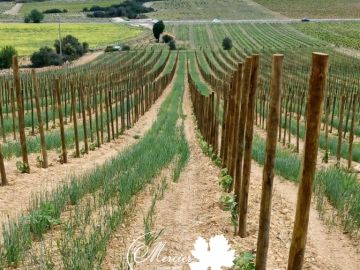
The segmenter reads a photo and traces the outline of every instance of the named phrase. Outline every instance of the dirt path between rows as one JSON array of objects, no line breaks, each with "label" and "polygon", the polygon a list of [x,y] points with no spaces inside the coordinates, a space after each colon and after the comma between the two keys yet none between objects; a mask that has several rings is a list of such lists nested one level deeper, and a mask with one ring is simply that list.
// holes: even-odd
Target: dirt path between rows
[{"label": "dirt path between rows", "polygon": [[[221,210],[218,203],[221,193],[218,183],[219,170],[208,157],[203,154],[200,148],[196,137],[189,91],[187,90],[184,97],[183,108],[185,128],[185,133],[191,152],[189,162],[182,173],[177,183],[170,183],[163,199],[157,202],[156,211],[154,217],[154,232],[163,231],[155,244],[150,247],[150,251],[156,255],[151,262],[151,257],[142,258],[146,261],[137,264],[134,270],[139,269],[155,270],[160,269],[189,269],[188,263],[168,262],[169,259],[187,258],[191,255],[196,239],[200,236],[207,240],[211,237],[217,235],[223,235],[228,239],[231,246],[239,252],[248,251],[254,251],[256,247],[259,215],[262,177],[262,168],[254,162],[252,168],[249,202],[248,238],[243,239],[233,235],[233,228],[230,222],[230,214]],[[313,207],[310,219],[310,227],[304,269],[337,269],[356,270],[360,264],[360,257],[358,248],[353,245],[347,236],[336,230],[330,231],[323,225]],[[273,200],[269,255],[267,269],[279,270],[286,269],[296,203],[297,187],[289,182],[284,182],[276,176]],[[137,217],[126,226],[135,232],[128,236],[121,245],[129,246],[144,230],[142,220],[144,209],[148,209],[149,205],[144,202],[136,212]],[[118,269],[119,264],[111,265],[106,269]],[[146,199],[142,198],[142,202],[150,201],[150,196]],[[115,252],[115,257],[126,256]]]},{"label": "dirt path between rows", "polygon": [[7,171],[7,175],[10,185],[4,187],[0,187],[0,224],[6,221],[8,217],[13,218],[27,209],[32,195],[44,191],[49,191],[54,190],[57,186],[69,181],[72,176],[78,176],[88,173],[125,150],[139,141],[133,137],[142,137],[150,129],[156,118],[161,105],[170,92],[171,87],[168,87],[164,92],[145,114],[139,120],[131,129],[125,131],[123,135],[111,142],[103,144],[100,148],[80,158],[72,158],[69,153],[69,159],[67,164],[60,165],[58,161],[58,154],[49,151],[48,155],[50,166],[46,169],[37,167],[36,154],[29,155],[29,161],[31,170],[31,174],[22,174],[17,171],[14,161],[6,161],[5,166]]}]

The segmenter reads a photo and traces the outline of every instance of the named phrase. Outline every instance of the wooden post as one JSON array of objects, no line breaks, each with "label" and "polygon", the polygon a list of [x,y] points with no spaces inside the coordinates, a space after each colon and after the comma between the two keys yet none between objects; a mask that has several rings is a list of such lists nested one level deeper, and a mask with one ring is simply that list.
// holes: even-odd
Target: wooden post
[{"label": "wooden post", "polygon": [[325,111],[325,157],[324,159],[325,163],[328,163],[328,143],[329,127],[328,122],[329,116],[330,102],[330,98],[329,96],[326,100]]},{"label": "wooden post", "polygon": [[355,93],[353,97],[352,111],[352,115],[351,122],[349,139],[348,162],[348,169],[350,169],[352,164],[352,153],[353,149],[354,131],[355,121],[357,100],[357,96]]},{"label": "wooden post", "polygon": [[340,116],[338,128],[338,139],[336,155],[337,161],[337,165],[340,165],[341,156],[342,138],[343,122],[344,114],[344,110],[345,106],[346,98],[347,97],[343,96],[341,98],[340,112]]},{"label": "wooden post", "polygon": [[83,125],[84,139],[84,149],[86,154],[88,154],[88,149],[89,151],[88,144],[87,127],[86,119],[85,102],[84,93],[84,89],[82,88],[79,89],[79,94],[81,105],[81,109]]},{"label": "wooden post", "polygon": [[252,58],[252,65],[250,86],[250,90],[248,104],[248,109],[246,122],[245,145],[244,157],[243,174],[240,191],[239,218],[239,235],[242,237],[246,237],[246,229],[248,206],[248,198],[250,178],[251,169],[252,151],[253,133],[254,119],[256,112],[255,108],[257,87],[258,80],[259,66],[259,62],[260,58],[259,55],[254,55]]},{"label": "wooden post", "polygon": [[2,95],[0,95],[0,96],[0,119],[1,133],[3,140],[4,143],[6,143],[6,133],[4,127],[3,110],[3,104],[2,106],[3,102],[2,103],[3,99]]},{"label": "wooden post", "polygon": [[89,119],[90,136],[90,139],[92,143],[94,140],[93,132],[92,119],[91,101],[91,88],[86,88],[88,89],[87,92],[87,108]]},{"label": "wooden post", "polygon": [[95,113],[95,125],[96,133],[97,143],[97,147],[100,148],[101,142],[101,138],[99,130],[99,124],[98,117],[99,117],[98,113],[97,96],[97,92],[95,86],[93,89],[93,97],[94,103],[93,101]]},{"label": "wooden post", "polygon": [[310,81],[310,85],[307,110],[307,128],[305,137],[304,154],[300,177],[300,183],[298,191],[298,195],[296,213],[291,245],[289,255],[288,270],[298,270],[302,269],[303,262],[305,251],[311,200],[313,181],[315,177],[319,138],[320,131],[321,117],[323,109],[323,103],[325,92],[328,64],[328,55],[320,53],[313,53],[312,60],[312,68]]},{"label": "wooden post", "polygon": [[32,69],[32,81],[34,90],[35,100],[36,111],[38,120],[38,126],[40,137],[40,142],[42,154],[42,168],[47,168],[48,166],[48,162],[46,144],[44,130],[42,119],[41,109],[40,100],[39,95],[40,97],[39,90],[37,84],[36,74],[34,69]]},{"label": "wooden post", "polygon": [[8,182],[6,174],[4,162],[4,158],[2,153],[1,144],[0,145],[0,168],[1,182],[1,186],[9,185],[8,184]]},{"label": "wooden post", "polygon": [[12,88],[10,88],[11,107],[12,119],[13,135],[13,139],[16,140],[16,122],[15,124],[16,118],[16,109],[14,93],[14,89]]},{"label": "wooden post", "polygon": [[71,93],[71,111],[73,118],[74,131],[75,141],[75,149],[76,147],[75,157],[80,157],[80,153],[79,140],[78,131],[77,118],[76,111],[76,107],[75,98],[76,100],[75,93],[75,88],[73,83],[72,82],[70,91]]},{"label": "wooden post", "polygon": [[257,245],[256,266],[256,270],[265,270],[266,268],[267,255],[269,244],[270,216],[271,218],[271,205],[273,185],[275,157],[277,142],[277,136],[279,124],[280,112],[280,101],[282,89],[282,68],[284,55],[280,54],[274,54],[272,61],[272,67],[271,88],[267,127],[266,151],[265,162],[263,172],[262,191],[258,238]]},{"label": "wooden post", "polygon": [[248,107],[249,93],[251,80],[252,62],[252,57],[247,57],[245,61],[244,70],[243,80],[241,91],[241,104],[239,122],[237,138],[236,136],[235,140],[237,140],[237,145],[236,152],[237,150],[236,161],[236,166],[235,181],[234,194],[236,195],[235,199],[238,207],[239,201],[240,189],[242,178],[243,161],[244,151],[244,145],[245,129]]},{"label": "wooden post", "polygon": [[[23,99],[22,92],[20,86],[20,80],[18,62],[17,56],[13,56],[13,69],[14,81],[16,93],[16,97],[18,114],[19,130],[21,149],[23,163],[27,165],[29,167],[27,148],[26,141],[25,129],[24,114]],[[26,172],[30,173],[30,169]]]},{"label": "wooden post", "polygon": [[60,87],[60,83],[58,78],[56,78],[55,81],[55,90],[58,108],[59,119],[60,125],[60,132],[62,148],[62,161],[63,163],[67,163],[67,154],[65,137],[64,124],[62,108],[61,102]]}]

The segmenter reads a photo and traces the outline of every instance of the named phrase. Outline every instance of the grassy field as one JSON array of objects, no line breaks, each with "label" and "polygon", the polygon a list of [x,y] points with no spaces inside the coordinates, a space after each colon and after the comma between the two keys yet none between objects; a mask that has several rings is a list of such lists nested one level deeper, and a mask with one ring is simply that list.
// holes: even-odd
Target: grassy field
[{"label": "grassy field", "polygon": [[225,0],[221,1],[213,0],[166,0],[168,1],[154,2],[153,6],[157,11],[149,15],[158,18],[170,20],[189,19],[212,19],[216,18],[221,19],[257,19],[274,18],[273,14],[264,8],[248,0]]},{"label": "grassy field", "polygon": [[67,0],[54,0],[50,1],[38,2],[33,2],[25,3],[20,11],[21,14],[25,14],[29,13],[32,9],[37,9],[41,11],[46,11],[44,10],[55,8],[62,9],[66,9],[68,10],[68,14],[82,12],[83,8],[87,7],[89,8],[94,5],[105,6],[109,6],[113,4],[118,4],[123,1],[119,0],[86,0],[88,1],[83,0],[79,1]]},{"label": "grassy field", "polygon": [[254,0],[258,3],[274,11],[279,12],[289,17],[300,18],[304,17],[319,18],[344,18],[342,17],[354,18],[359,17],[360,11],[360,0],[301,0],[303,1],[295,0],[289,0],[285,1],[281,0]]},{"label": "grassy field", "polygon": [[[7,45],[14,45],[20,55],[29,55],[43,46],[53,46],[54,40],[58,38],[58,24],[42,23],[44,24],[4,24],[0,24],[0,34],[2,38],[0,40],[0,47]],[[143,31],[140,29],[123,25],[107,24],[77,23],[70,24],[66,23],[61,25],[62,32],[62,36],[69,34],[76,36],[81,41],[85,41],[90,44],[90,48],[94,48],[128,40],[137,36]]]},{"label": "grassy field", "polygon": [[360,23],[350,22],[345,22],[341,23],[324,23],[318,24],[312,23],[300,24],[296,24],[295,27],[306,34],[320,39],[331,43],[337,46],[346,47],[356,49],[360,49]]}]

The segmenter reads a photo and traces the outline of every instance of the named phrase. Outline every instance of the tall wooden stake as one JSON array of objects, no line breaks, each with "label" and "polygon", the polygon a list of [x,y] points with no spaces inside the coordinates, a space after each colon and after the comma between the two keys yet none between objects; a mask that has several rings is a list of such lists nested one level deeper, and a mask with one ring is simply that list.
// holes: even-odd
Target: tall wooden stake
[{"label": "tall wooden stake", "polygon": [[46,144],[44,130],[42,119],[41,109],[40,100],[39,96],[40,96],[38,87],[37,85],[36,74],[34,69],[32,69],[32,81],[34,90],[35,100],[36,111],[37,115],[39,132],[40,136],[40,142],[42,154],[42,165],[43,169],[48,167],[48,162]]},{"label": "tall wooden stake", "polygon": [[337,165],[340,165],[341,155],[342,140],[343,124],[344,112],[346,100],[346,98],[347,97],[343,96],[341,98],[340,112],[340,116],[338,128],[338,139],[336,155],[337,161]]},{"label": "tall wooden stake", "polygon": [[4,162],[4,158],[2,153],[1,144],[0,145],[0,169],[1,181],[0,185],[3,186],[8,185],[8,182],[6,174]]},{"label": "tall wooden stake", "polygon": [[[18,114],[19,130],[21,149],[23,163],[27,164],[27,166],[29,166],[27,150],[25,131],[24,112],[23,102],[23,98],[20,86],[20,80],[18,62],[17,56],[13,56],[13,69],[14,81],[16,93],[16,97]],[[30,173],[30,169],[26,172]]]},{"label": "tall wooden stake", "polygon": [[62,161],[63,163],[67,163],[67,154],[65,137],[64,124],[62,108],[61,102],[60,87],[60,83],[58,78],[56,79],[55,80],[55,89],[58,108],[57,107],[58,111],[60,124],[60,132],[62,148]]},{"label": "tall wooden stake", "polygon": [[352,154],[353,148],[354,134],[355,118],[356,114],[357,96],[355,93],[353,97],[352,111],[352,115],[351,122],[349,139],[348,160],[348,169],[350,169],[352,165]]},{"label": "tall wooden stake", "polygon": [[248,104],[248,108],[246,124],[245,143],[243,174],[240,191],[239,218],[239,235],[242,237],[246,237],[246,226],[247,220],[248,202],[248,198],[251,168],[252,152],[253,133],[254,119],[256,113],[255,109],[256,97],[257,85],[258,81],[259,63],[260,58],[259,55],[254,55],[252,58],[252,65],[250,86],[250,90]]},{"label": "tall wooden stake", "polygon": [[302,269],[303,262],[305,251],[308,226],[313,182],[315,175],[320,129],[323,102],[325,94],[325,90],[328,66],[328,55],[320,53],[313,53],[312,60],[312,69],[310,81],[310,85],[307,110],[307,127],[305,139],[303,163],[302,163],[300,183],[298,191],[298,195],[296,213],[288,264],[288,270],[298,270]]},{"label": "tall wooden stake", "polygon": [[268,113],[267,128],[266,151],[265,162],[263,171],[262,192],[259,226],[259,231],[257,245],[256,266],[256,270],[265,270],[266,268],[267,255],[269,244],[269,236],[270,224],[271,208],[272,192],[273,188],[274,168],[276,148],[280,114],[280,105],[282,82],[281,78],[282,76],[283,54],[274,54],[272,61],[272,67],[271,88],[269,109]]},{"label": "tall wooden stake", "polygon": [[236,160],[236,164],[235,169],[236,169],[234,181],[235,181],[235,185],[234,192],[237,205],[239,204],[240,189],[242,178],[242,171],[244,151],[244,145],[245,129],[248,106],[249,93],[251,76],[252,64],[252,57],[247,57],[245,61],[244,69],[243,82],[241,86],[241,102],[239,122],[237,137],[234,139],[237,140],[237,145],[236,149],[237,151]]}]

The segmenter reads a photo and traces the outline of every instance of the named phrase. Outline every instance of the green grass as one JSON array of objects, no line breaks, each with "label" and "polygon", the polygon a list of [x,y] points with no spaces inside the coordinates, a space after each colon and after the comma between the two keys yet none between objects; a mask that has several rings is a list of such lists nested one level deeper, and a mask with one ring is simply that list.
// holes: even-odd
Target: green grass
[{"label": "green grass", "polygon": [[157,11],[148,15],[152,17],[169,20],[192,19],[212,19],[216,18],[221,19],[263,19],[267,18],[269,19],[275,16],[262,7],[244,0],[224,0],[220,1],[216,0],[168,0],[166,1],[155,2],[153,6]]},{"label": "green grass", "polygon": [[[21,55],[29,55],[38,50],[40,47],[47,46],[53,47],[54,42],[58,37],[58,24],[47,23],[35,24],[0,23],[0,34],[2,38],[0,40],[0,48],[7,45],[14,45],[20,56]],[[90,48],[94,48],[122,42],[135,37],[142,33],[142,29],[131,27],[123,25],[106,23],[63,23],[61,26],[62,37],[69,34],[76,36],[81,41],[85,41],[90,44]]]},{"label": "green grass", "polygon": [[342,18],[346,17],[351,18],[355,18],[359,17],[360,11],[360,2],[357,0],[303,0],[287,0],[285,5],[283,0],[256,0],[254,1],[274,11],[279,12],[289,17],[300,18],[304,17],[317,18]]},{"label": "green grass", "polygon": [[53,1],[35,2],[29,2],[24,4],[20,11],[20,14],[24,15],[29,13],[32,9],[37,9],[40,11],[44,11],[48,9],[58,8],[62,10],[67,9],[69,13],[60,15],[64,16],[82,12],[83,8],[87,7],[88,9],[94,5],[102,6],[103,7],[110,6],[114,4],[118,4],[122,2],[122,0],[82,0],[78,1],[70,0],[51,0]]},{"label": "green grass", "polygon": [[333,44],[339,47],[346,47],[360,50],[360,22],[343,22],[341,23],[307,23],[295,24],[294,27],[306,34],[317,38]]}]

